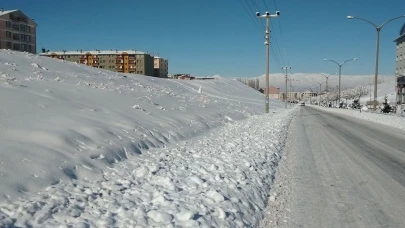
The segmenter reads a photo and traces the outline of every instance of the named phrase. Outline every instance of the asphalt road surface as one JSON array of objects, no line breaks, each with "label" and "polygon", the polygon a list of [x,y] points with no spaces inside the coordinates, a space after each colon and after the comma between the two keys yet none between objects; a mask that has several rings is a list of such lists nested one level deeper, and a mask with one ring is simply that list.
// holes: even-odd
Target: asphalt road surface
[{"label": "asphalt road surface", "polygon": [[295,227],[327,228],[334,227],[368,227],[405,227],[405,132],[385,126],[345,116],[333,114],[309,107],[301,107],[292,126],[295,132],[295,138],[291,149],[294,156],[290,187],[291,192],[287,199],[286,207],[289,211],[287,227]]}]

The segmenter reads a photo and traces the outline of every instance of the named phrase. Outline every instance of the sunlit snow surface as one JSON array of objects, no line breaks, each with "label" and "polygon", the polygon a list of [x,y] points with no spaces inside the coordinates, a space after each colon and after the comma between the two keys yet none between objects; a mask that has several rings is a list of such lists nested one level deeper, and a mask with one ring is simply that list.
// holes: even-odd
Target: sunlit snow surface
[{"label": "sunlit snow surface", "polygon": [[55,227],[61,225],[109,227],[158,226],[242,226],[254,224],[258,221],[265,206],[275,166],[279,158],[289,121],[292,117],[291,112],[279,110],[283,105],[272,101],[270,105],[276,112],[268,115],[254,116],[263,113],[263,95],[234,80],[223,79],[202,81],[169,80],[128,74],[122,74],[29,54],[1,50],[0,55],[0,191],[0,227],[14,226]]}]

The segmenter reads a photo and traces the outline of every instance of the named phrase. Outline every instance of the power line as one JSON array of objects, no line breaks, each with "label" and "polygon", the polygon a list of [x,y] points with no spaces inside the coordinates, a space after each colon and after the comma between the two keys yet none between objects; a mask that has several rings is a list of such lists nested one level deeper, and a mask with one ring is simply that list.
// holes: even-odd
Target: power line
[{"label": "power line", "polygon": [[[255,0],[251,0],[251,1],[256,9],[256,12],[259,12],[259,10]],[[245,0],[250,9],[253,15],[255,13],[251,6],[252,5],[250,5],[248,0]],[[265,26],[263,21],[256,18],[263,27],[264,29],[265,27]]]},{"label": "power line", "polygon": [[243,0],[240,0],[241,5],[242,5],[246,12],[253,22],[255,24],[260,27],[259,28],[259,29],[263,29],[259,26],[261,25],[257,22],[259,20],[253,16],[253,13],[249,13],[248,9],[246,7],[243,3]]},{"label": "power line", "polygon": [[267,5],[265,0],[262,0],[267,11],[269,11],[269,9]]},{"label": "power line", "polygon": [[[283,64],[284,66],[285,64],[284,59],[280,50],[280,49],[279,45],[280,46],[277,39],[277,36],[275,34],[277,33],[274,33],[274,34],[273,38],[274,36],[275,45],[277,49],[278,53],[280,56],[281,60]],[[273,25],[272,28],[274,29]]]}]

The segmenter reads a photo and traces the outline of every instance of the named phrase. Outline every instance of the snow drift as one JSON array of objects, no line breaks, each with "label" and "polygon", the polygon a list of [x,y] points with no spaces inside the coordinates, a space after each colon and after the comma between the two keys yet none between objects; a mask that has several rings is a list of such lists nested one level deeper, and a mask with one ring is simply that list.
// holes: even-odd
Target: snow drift
[{"label": "snow drift", "polygon": [[[105,70],[25,53],[0,50],[0,189],[1,201],[13,199],[28,192],[36,192],[50,185],[73,180],[90,180],[100,175],[102,170],[130,157],[140,155],[150,148],[160,147],[199,135],[210,129],[263,112],[263,95],[236,81],[223,79],[200,81],[185,81],[155,78],[137,75],[115,73]],[[275,108],[279,104],[271,102],[271,107]]]}]

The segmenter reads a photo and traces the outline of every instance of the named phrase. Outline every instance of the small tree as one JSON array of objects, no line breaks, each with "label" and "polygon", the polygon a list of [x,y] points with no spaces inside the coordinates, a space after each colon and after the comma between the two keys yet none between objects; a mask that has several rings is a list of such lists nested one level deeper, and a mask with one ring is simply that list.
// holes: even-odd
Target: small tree
[{"label": "small tree", "polygon": [[391,107],[388,103],[387,98],[387,96],[385,96],[385,102],[382,104],[384,105],[382,111],[383,113],[387,113],[391,112]]}]

